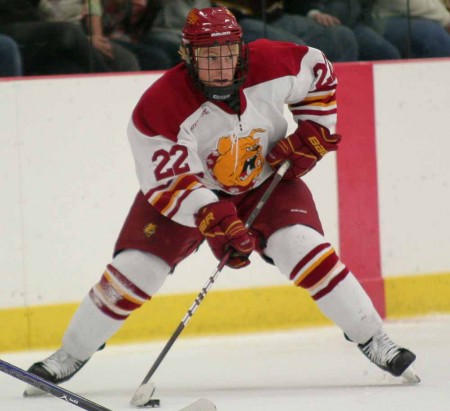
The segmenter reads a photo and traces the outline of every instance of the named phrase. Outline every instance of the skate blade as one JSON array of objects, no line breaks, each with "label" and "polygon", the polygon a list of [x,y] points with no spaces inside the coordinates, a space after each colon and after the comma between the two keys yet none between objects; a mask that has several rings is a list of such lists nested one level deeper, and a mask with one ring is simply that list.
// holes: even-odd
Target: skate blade
[{"label": "skate blade", "polygon": [[420,378],[415,371],[412,365],[406,369],[401,376],[404,380],[406,382],[410,384],[416,384],[420,383],[421,379]]},{"label": "skate blade", "polygon": [[47,394],[46,392],[38,388],[28,384],[23,393],[23,397],[32,397],[43,396]]},{"label": "skate blade", "polygon": [[202,398],[182,409],[179,411],[216,411],[217,409],[214,403],[208,399]]}]

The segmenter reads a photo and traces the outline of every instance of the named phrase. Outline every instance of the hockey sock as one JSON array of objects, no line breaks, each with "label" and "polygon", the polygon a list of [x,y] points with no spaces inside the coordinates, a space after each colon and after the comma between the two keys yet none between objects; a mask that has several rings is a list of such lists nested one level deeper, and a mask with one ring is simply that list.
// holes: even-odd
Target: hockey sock
[{"label": "hockey sock", "polygon": [[341,262],[332,246],[327,242],[321,234],[306,226],[296,225],[281,229],[271,236],[265,251],[273,260],[282,273],[288,276],[294,284],[307,290],[322,312],[326,316],[342,329],[354,342],[363,343],[370,339],[382,326],[382,321],[365,291],[347,267]]},{"label": "hockey sock", "polygon": [[161,287],[170,270],[168,265],[160,259],[152,255],[135,250],[126,250],[121,253],[108,265],[99,282],[92,288],[75,313],[63,337],[63,348],[74,357],[83,361],[87,359],[103,344],[118,331],[130,314],[151,298]]}]

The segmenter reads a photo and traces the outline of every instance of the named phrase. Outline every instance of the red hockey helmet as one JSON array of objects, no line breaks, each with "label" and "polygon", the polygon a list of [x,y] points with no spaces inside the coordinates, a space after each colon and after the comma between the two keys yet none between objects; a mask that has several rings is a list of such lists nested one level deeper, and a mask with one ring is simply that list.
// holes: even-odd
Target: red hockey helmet
[{"label": "red hockey helmet", "polygon": [[186,18],[186,22],[182,32],[182,42],[186,45],[191,45],[195,47],[201,47],[237,43],[242,40],[242,30],[235,17],[226,7],[211,7],[202,9],[192,9],[188,14]]},{"label": "red hockey helmet", "polygon": [[[185,25],[182,31],[182,38],[180,50],[180,54],[187,66],[197,88],[201,90],[208,99],[219,100],[227,100],[234,95],[236,95],[239,88],[245,79],[247,71],[247,49],[242,41],[243,32],[234,15],[225,7],[209,7],[211,8],[193,9],[187,14]],[[232,46],[235,51],[236,47],[231,45],[237,45],[237,54],[232,53],[236,57],[237,63],[232,83],[225,86],[215,86],[204,81],[200,81],[199,74],[199,59],[198,50],[204,48],[212,48],[220,46]]]}]

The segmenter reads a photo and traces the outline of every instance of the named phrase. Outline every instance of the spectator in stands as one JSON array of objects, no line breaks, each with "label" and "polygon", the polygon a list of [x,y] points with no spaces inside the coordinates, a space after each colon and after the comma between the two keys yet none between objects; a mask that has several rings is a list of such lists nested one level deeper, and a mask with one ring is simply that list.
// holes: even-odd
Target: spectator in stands
[{"label": "spectator in stands", "polygon": [[385,38],[395,45],[400,51],[403,57],[421,58],[426,57],[450,57],[450,13],[444,4],[444,0],[378,0],[375,5],[375,9],[378,16],[379,27]]},{"label": "spectator in stands", "polygon": [[103,29],[106,36],[114,43],[118,44],[134,53],[138,59],[142,70],[156,70],[167,69],[173,66],[173,62],[168,53],[161,44],[151,43],[147,44],[143,41],[143,37],[150,29],[157,12],[159,11],[160,6],[158,1],[140,0],[104,0],[103,5],[104,9],[103,14]]},{"label": "spectator in stands", "polygon": [[45,21],[38,7],[39,1],[25,0],[1,0],[0,5],[0,32],[14,39],[18,46],[22,57],[24,75],[62,74],[85,73],[93,70],[99,72],[110,71],[103,60],[92,54],[90,45],[86,35],[79,25],[63,22],[49,22]]},{"label": "spectator in stands", "polygon": [[0,35],[0,77],[14,77],[22,75],[22,61],[20,53],[17,45],[14,40],[9,37],[4,35]]},{"label": "spectator in stands", "polygon": [[173,66],[181,62],[179,54],[179,48],[181,40],[181,31],[185,23],[186,16],[191,9],[196,8],[200,9],[211,6],[211,1],[207,0],[162,0],[155,3],[159,3],[159,7],[156,11],[156,15],[150,30],[143,36],[141,41],[147,45],[158,46],[167,52]]},{"label": "spectator in stands", "polygon": [[358,43],[359,55],[359,60],[372,60],[401,59],[400,51],[391,43],[375,30],[375,24],[373,16],[373,4],[374,0],[308,0],[304,1],[292,0],[284,0],[285,10],[290,13],[306,15],[321,25],[329,27],[344,25],[352,29]]},{"label": "spectator in stands", "polygon": [[103,59],[107,67],[114,72],[139,71],[140,67],[137,57],[130,51],[118,44],[110,41],[103,33],[101,0],[40,0],[39,8],[47,21],[53,21],[68,22],[85,28],[87,34],[94,48],[93,54],[97,55],[97,59]]},{"label": "spectator in stands", "polygon": [[[287,13],[281,0],[266,0],[266,10],[261,10],[261,1],[257,0],[231,0],[213,2],[228,7],[236,16],[244,32],[244,39],[248,42],[264,37],[272,40],[289,41],[314,47],[323,51],[331,61],[358,61],[358,47],[355,36],[351,29],[342,25],[325,26],[305,16]],[[260,24],[264,21],[268,24]]]}]

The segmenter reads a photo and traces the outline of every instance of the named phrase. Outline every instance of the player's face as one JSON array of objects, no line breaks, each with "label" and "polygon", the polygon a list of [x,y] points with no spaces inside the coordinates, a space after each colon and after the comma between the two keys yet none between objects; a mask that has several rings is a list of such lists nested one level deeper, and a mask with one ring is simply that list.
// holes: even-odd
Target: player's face
[{"label": "player's face", "polygon": [[238,60],[239,52],[239,44],[232,44],[229,45],[199,48],[197,51],[197,64],[199,80],[207,86],[224,87],[232,84]]}]

